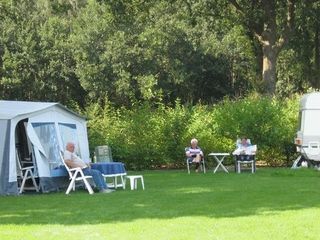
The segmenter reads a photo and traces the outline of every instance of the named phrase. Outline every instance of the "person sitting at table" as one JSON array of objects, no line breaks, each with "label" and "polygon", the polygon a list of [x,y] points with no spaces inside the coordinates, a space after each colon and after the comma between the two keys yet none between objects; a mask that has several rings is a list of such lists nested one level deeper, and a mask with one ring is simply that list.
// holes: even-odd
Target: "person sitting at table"
[{"label": "person sitting at table", "polygon": [[198,145],[198,140],[194,138],[191,141],[191,146],[187,148],[186,149],[186,153],[187,159],[189,162],[190,163],[195,163],[195,171],[197,172],[199,171],[199,167],[202,159],[203,159],[203,153],[201,149]]},{"label": "person sitting at table", "polygon": [[71,168],[75,168],[80,167],[85,175],[90,176],[92,176],[93,180],[95,184],[98,188],[100,193],[110,193],[114,191],[110,189],[109,190],[106,184],[105,180],[100,171],[95,169],[91,169],[90,164],[85,162],[79,157],[74,153],[75,145],[74,143],[70,142],[68,142],[66,146],[66,150],[64,152],[64,160],[67,165]]},{"label": "person sitting at table", "polygon": [[244,137],[238,142],[237,143],[237,148],[238,149],[234,150],[233,155],[237,156],[236,157],[236,160],[245,161],[251,160],[253,155],[255,154],[256,145],[252,145],[250,141],[250,140],[245,137]]}]

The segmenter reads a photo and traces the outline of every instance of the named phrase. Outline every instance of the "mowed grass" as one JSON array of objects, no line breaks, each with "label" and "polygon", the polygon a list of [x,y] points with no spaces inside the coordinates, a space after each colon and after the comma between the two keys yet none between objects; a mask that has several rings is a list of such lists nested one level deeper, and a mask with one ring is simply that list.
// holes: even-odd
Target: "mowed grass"
[{"label": "mowed grass", "polygon": [[46,239],[110,239],[138,239],[202,239],[247,239],[320,239],[320,172],[312,169],[258,169],[255,175],[248,172],[239,174],[219,172],[213,175],[212,171],[205,174],[188,174],[184,171],[149,171],[138,173],[144,175],[146,190],[118,190],[111,194],[99,194],[89,195],[85,190],[78,190],[67,196],[63,193],[39,194],[27,194],[17,197],[0,197],[0,239]]}]

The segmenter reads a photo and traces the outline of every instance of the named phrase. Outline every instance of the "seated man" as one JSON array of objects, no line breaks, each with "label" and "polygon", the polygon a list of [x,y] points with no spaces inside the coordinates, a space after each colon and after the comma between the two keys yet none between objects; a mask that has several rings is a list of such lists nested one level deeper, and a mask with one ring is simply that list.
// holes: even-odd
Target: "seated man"
[{"label": "seated man", "polygon": [[99,189],[100,193],[110,193],[114,191],[109,189],[108,189],[105,181],[104,178],[99,170],[91,169],[90,164],[87,164],[80,158],[74,153],[75,146],[74,143],[69,142],[66,146],[66,149],[64,153],[64,160],[67,165],[71,168],[75,168],[80,167],[85,175],[90,176],[92,176],[94,182]]},{"label": "seated man", "polygon": [[186,155],[188,159],[189,163],[195,163],[196,167],[196,170],[194,171],[198,172],[199,170],[200,163],[203,157],[203,153],[200,147],[198,147],[198,140],[194,138],[194,139],[191,140],[191,146],[187,148],[186,149]]},{"label": "seated man", "polygon": [[248,161],[252,159],[255,154],[256,149],[256,145],[252,145],[246,137],[243,137],[239,143],[237,143],[237,149],[232,154],[236,156],[236,160],[244,161]]}]

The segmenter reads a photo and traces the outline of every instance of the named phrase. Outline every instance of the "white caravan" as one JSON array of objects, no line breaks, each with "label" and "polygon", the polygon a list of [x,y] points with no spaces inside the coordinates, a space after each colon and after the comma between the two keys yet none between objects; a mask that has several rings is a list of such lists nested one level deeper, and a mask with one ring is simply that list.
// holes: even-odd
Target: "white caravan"
[{"label": "white caravan", "polygon": [[297,147],[297,151],[301,153],[300,157],[293,163],[293,168],[297,167],[297,165],[301,159],[304,159],[315,165],[320,165],[320,92],[314,92],[312,93],[306,94],[302,97],[300,101],[299,116],[299,121],[297,134],[295,139],[295,143]]}]

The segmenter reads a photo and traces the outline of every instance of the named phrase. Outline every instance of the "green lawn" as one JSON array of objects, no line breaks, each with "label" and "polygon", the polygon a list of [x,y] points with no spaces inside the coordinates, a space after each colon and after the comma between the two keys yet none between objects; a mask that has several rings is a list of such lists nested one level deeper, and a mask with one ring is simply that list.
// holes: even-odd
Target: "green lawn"
[{"label": "green lawn", "polygon": [[85,190],[78,190],[67,196],[63,193],[39,194],[28,194],[17,197],[0,197],[0,239],[46,239],[109,239],[147,240],[162,239],[211,239],[269,239],[320,239],[320,171],[308,169],[293,170],[289,169],[258,169],[255,175],[248,172],[239,174],[219,172],[213,175],[212,170],[206,174],[188,174],[184,171],[149,171],[143,172],[146,187],[146,191],[118,190],[111,194],[99,194],[89,195]]}]

